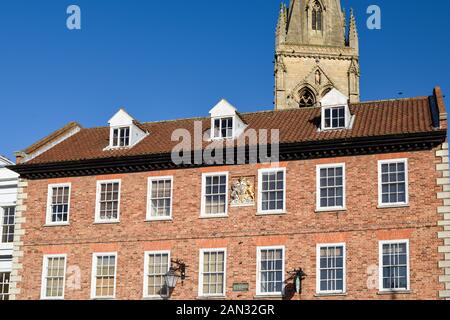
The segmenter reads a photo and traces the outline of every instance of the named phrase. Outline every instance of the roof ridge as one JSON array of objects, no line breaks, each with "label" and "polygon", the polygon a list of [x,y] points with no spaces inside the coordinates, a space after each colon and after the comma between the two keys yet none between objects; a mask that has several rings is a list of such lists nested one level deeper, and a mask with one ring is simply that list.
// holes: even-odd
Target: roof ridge
[{"label": "roof ridge", "polygon": [[[204,120],[210,119],[209,116],[196,116],[192,117],[182,118],[162,120],[152,121],[139,121],[137,120],[140,124],[145,125],[157,124],[170,123],[181,121]],[[308,109],[309,110],[322,108],[319,105],[318,107],[302,108],[293,109],[273,110],[272,109],[255,111],[245,112],[238,112],[239,114],[244,116],[249,115],[253,115],[269,113],[273,113],[296,112],[302,110]],[[430,97],[428,96],[416,96],[418,97],[402,98],[397,98],[377,100],[372,100],[350,103],[349,106],[361,105],[368,104],[396,101],[416,100],[427,99]],[[108,126],[93,126],[95,127],[83,128],[81,130],[100,129],[105,129],[110,127]]]},{"label": "roof ridge", "polygon": [[431,96],[415,96],[417,97],[401,98],[396,98],[377,100],[373,100],[363,101],[355,103],[350,103],[350,105],[365,104],[380,102],[387,102],[396,101],[415,100],[427,99]]}]

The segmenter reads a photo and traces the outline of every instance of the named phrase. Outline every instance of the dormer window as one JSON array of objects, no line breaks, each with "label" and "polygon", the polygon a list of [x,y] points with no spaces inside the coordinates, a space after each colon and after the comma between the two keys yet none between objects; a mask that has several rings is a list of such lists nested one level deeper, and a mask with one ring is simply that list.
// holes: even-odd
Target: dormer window
[{"label": "dormer window", "polygon": [[214,131],[213,138],[217,138],[228,139],[233,138],[233,118],[231,117],[226,117],[228,118],[224,118],[214,119]]},{"label": "dormer window", "polygon": [[216,140],[223,139],[234,139],[238,137],[246,129],[246,124],[242,120],[237,112],[236,108],[229,103],[225,100],[221,100],[210,112],[211,118],[211,122],[210,139]]},{"label": "dormer window", "polygon": [[130,127],[119,127],[121,128],[117,128],[113,129],[113,136],[112,147],[126,147],[130,145]]},{"label": "dormer window", "polygon": [[326,108],[324,111],[324,118],[323,129],[327,130],[328,129],[340,129],[345,128],[346,124],[345,110],[345,106],[337,106],[339,107],[334,107]]},{"label": "dormer window", "polygon": [[131,148],[143,140],[149,133],[144,126],[137,121],[133,118],[124,110],[120,109],[109,121],[110,128],[109,143],[107,147],[103,150],[108,150],[120,148]]},{"label": "dormer window", "polygon": [[321,131],[328,130],[350,129],[353,121],[353,117],[351,113],[348,104],[348,98],[343,94],[335,89],[333,89],[323,97],[320,102],[321,104]]}]

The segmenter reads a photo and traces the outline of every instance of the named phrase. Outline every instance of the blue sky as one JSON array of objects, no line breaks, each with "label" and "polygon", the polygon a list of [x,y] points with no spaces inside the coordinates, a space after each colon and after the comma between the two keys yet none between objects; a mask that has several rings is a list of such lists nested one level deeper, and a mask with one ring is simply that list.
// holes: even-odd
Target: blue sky
[{"label": "blue sky", "polygon": [[[242,112],[273,109],[273,69],[274,33],[280,0],[186,0],[156,1],[132,0],[2,0],[0,4],[0,153],[12,158],[13,152],[24,148],[71,121],[76,121],[85,127],[104,126],[119,107],[124,107],[139,121],[153,121],[207,115],[209,110],[221,98],[226,98]],[[424,7],[423,2],[406,0],[342,0],[343,8],[354,8],[358,20],[361,52],[361,92],[363,100],[391,98],[408,96],[429,95],[436,84],[442,86],[444,94],[450,90],[450,44],[448,40],[450,2],[445,0],[431,0]],[[69,31],[66,27],[66,8],[72,4],[80,5],[82,12],[82,31]],[[374,31],[366,28],[366,9],[371,4],[378,4],[382,10],[382,29]]]}]

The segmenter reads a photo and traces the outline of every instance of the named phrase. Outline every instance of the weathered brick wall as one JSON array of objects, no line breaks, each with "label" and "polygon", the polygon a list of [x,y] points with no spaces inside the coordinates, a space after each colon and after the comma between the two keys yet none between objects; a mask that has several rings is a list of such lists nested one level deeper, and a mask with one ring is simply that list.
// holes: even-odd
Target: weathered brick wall
[{"label": "weathered brick wall", "polygon": [[[438,222],[442,217],[437,210],[443,203],[436,196],[443,188],[436,183],[441,174],[436,171],[436,164],[441,163],[434,150],[420,152],[389,154],[289,162],[279,165],[287,167],[287,211],[286,215],[256,216],[256,207],[229,208],[229,217],[218,219],[200,219],[201,189],[202,172],[228,171],[230,176],[255,175],[262,165],[221,167],[107,176],[28,181],[25,217],[22,227],[26,232],[21,238],[24,244],[19,273],[21,281],[17,285],[18,299],[39,299],[40,293],[43,253],[68,253],[68,266],[79,266],[81,273],[81,290],[66,289],[65,299],[90,299],[92,252],[118,251],[117,299],[142,299],[144,251],[170,249],[172,257],[186,261],[188,279],[174,290],[173,298],[195,299],[198,295],[199,249],[227,247],[227,298],[254,298],[256,294],[256,246],[286,245],[286,272],[301,267],[307,274],[302,298],[314,300],[316,280],[316,243],[347,242],[347,295],[333,298],[370,299],[438,299],[439,291],[445,289],[439,278],[444,272],[438,267],[444,253],[438,253],[438,247],[443,245],[443,240],[438,240]],[[410,239],[411,277],[411,294],[379,295],[377,289],[368,289],[368,283],[374,276],[367,273],[378,264],[378,240]],[[396,209],[378,209],[378,159],[409,158],[409,184],[410,206]],[[347,212],[316,213],[316,165],[346,162],[346,178]],[[146,222],[147,177],[174,175],[173,222]],[[103,225],[94,224],[96,180],[122,178],[120,223]],[[70,227],[44,227],[48,183],[72,182]],[[250,292],[232,293],[232,284],[239,282],[249,282]]]}]

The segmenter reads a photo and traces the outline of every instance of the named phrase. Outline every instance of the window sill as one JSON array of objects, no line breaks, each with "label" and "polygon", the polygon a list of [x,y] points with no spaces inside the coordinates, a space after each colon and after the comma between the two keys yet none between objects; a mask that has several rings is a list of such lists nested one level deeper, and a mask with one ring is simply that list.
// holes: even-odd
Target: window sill
[{"label": "window sill", "polygon": [[256,216],[272,216],[281,215],[285,215],[288,213],[285,211],[281,211],[279,212],[258,212],[257,211]]},{"label": "window sill", "polygon": [[314,211],[317,213],[331,213],[340,212],[344,212],[348,211],[346,207],[344,208],[322,208],[324,209],[319,208]]},{"label": "window sill", "polygon": [[227,215],[209,215],[211,216],[206,215],[202,215],[198,218],[203,219],[222,219],[229,218],[229,217],[228,213]]},{"label": "window sill", "polygon": [[317,293],[313,296],[316,297],[320,298],[323,297],[333,297],[348,296],[348,293],[344,292],[342,293]]},{"label": "window sill", "polygon": [[94,225],[101,225],[116,224],[120,224],[120,221],[96,221],[95,220]]},{"label": "window sill", "polygon": [[226,296],[199,296],[195,299],[198,300],[226,300]]},{"label": "window sill", "polygon": [[154,218],[146,219],[145,222],[173,222],[173,218],[172,217],[168,217],[166,218]]},{"label": "window sill", "polygon": [[161,301],[166,300],[169,298],[167,297],[156,296],[152,297],[151,296],[149,297],[143,297],[143,300],[150,301]]},{"label": "window sill", "polygon": [[279,300],[283,299],[283,295],[281,294],[273,294],[269,295],[255,295],[253,298],[256,300]]},{"label": "window sill", "polygon": [[379,205],[378,204],[377,209],[387,209],[402,208],[406,208],[410,207],[409,203],[407,204],[393,204]]},{"label": "window sill", "polygon": [[411,294],[413,293],[409,290],[400,290],[396,291],[380,291],[376,294],[379,295],[406,295]]},{"label": "window sill", "polygon": [[42,226],[46,228],[59,227],[65,227],[70,226],[70,223],[62,223],[58,224],[45,224]]}]

